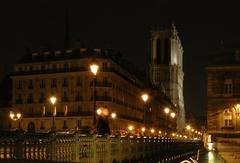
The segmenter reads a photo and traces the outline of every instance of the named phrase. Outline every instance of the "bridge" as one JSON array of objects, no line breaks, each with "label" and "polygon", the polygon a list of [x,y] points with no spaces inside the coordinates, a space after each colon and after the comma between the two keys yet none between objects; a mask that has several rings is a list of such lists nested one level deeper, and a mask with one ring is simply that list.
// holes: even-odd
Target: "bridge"
[{"label": "bridge", "polygon": [[196,154],[198,149],[202,149],[203,145],[201,140],[188,139],[184,138],[163,137],[159,136],[157,137],[143,136],[139,137],[130,135],[126,136],[102,135],[86,135],[78,133],[60,133],[56,132],[48,133],[28,133],[4,131],[0,133],[0,162],[13,162],[13,160],[20,162],[28,161],[29,162],[38,160],[41,162],[55,161],[87,163],[112,163],[157,162],[179,162],[184,159]]}]

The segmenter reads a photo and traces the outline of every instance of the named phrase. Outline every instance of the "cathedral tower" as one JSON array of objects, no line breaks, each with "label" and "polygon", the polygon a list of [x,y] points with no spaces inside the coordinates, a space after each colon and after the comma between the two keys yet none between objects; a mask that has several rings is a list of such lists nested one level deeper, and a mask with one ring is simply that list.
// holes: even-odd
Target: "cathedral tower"
[{"label": "cathedral tower", "polygon": [[172,102],[178,109],[177,126],[178,130],[184,129],[185,121],[184,96],[183,98],[183,82],[184,78],[183,67],[183,49],[175,26],[171,24],[171,28],[166,29],[162,30],[156,30],[151,32],[150,47],[151,60],[150,63],[150,82],[153,87],[158,88],[165,92],[166,95],[169,96]]}]

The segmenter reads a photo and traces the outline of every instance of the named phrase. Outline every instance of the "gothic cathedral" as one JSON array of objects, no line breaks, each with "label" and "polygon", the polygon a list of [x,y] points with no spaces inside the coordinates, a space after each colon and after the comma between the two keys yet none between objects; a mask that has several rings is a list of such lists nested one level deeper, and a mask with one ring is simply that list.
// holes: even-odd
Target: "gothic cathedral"
[{"label": "gothic cathedral", "polygon": [[183,98],[183,82],[184,78],[183,65],[183,48],[175,26],[172,24],[170,28],[162,30],[156,30],[151,32],[150,47],[151,58],[150,65],[150,82],[153,87],[161,89],[171,100],[174,105],[178,108],[177,125],[177,129],[180,131],[184,129],[185,121],[184,96]]}]

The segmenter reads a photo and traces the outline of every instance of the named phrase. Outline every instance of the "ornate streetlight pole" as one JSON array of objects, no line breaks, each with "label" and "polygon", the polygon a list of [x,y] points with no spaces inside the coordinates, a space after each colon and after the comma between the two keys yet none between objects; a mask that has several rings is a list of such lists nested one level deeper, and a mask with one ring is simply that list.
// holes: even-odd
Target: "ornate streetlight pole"
[{"label": "ornate streetlight pole", "polygon": [[144,111],[144,121],[143,122],[145,127],[146,125],[146,111],[147,109],[146,104],[148,100],[149,97],[148,94],[144,93],[146,94],[142,94],[142,96],[141,96],[143,101],[144,101],[145,106]]},{"label": "ornate streetlight pole", "polygon": [[15,121],[19,120],[18,128],[20,131],[21,127],[21,123],[20,120],[22,116],[22,115],[20,112],[16,112],[16,113],[12,111],[10,111],[9,116],[13,121]]},{"label": "ornate streetlight pole", "polygon": [[96,126],[96,102],[95,98],[96,94],[96,85],[95,87],[96,83],[96,77],[99,67],[97,64],[91,64],[90,67],[90,69],[93,75],[94,75],[93,80],[93,124],[95,128]]},{"label": "ornate streetlight pole", "polygon": [[55,102],[56,104],[57,98],[55,96],[51,96],[53,97],[50,97],[50,101],[53,106],[53,110],[52,119],[52,130],[53,132],[56,127],[55,122],[56,111],[56,107]]},{"label": "ornate streetlight pole", "polygon": [[166,123],[165,121],[166,126],[164,127],[166,127],[166,131],[168,131],[168,115],[170,111],[170,110],[167,106],[164,110],[165,115],[165,119]]}]

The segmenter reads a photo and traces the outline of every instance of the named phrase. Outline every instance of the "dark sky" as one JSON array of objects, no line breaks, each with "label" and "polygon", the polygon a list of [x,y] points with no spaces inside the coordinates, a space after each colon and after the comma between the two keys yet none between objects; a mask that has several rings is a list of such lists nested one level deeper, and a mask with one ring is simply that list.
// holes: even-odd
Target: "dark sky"
[{"label": "dark sky", "polygon": [[[178,29],[184,50],[184,67],[185,77],[184,86],[185,105],[187,112],[191,112],[196,116],[205,116],[205,73],[204,69],[207,59],[207,53],[212,49],[219,47],[222,39],[224,44],[239,47],[240,39],[240,17],[238,5],[228,1],[220,0],[209,3],[208,1],[178,0],[154,0],[136,1],[130,0],[126,1],[122,0],[103,1],[81,0],[68,0],[70,23],[70,36],[71,40],[79,39],[81,42],[90,47],[100,46],[117,50],[121,52],[125,58],[133,62],[139,69],[144,70],[147,66],[147,60],[149,59],[148,46],[149,32],[152,26],[164,26],[174,21]],[[2,68],[9,70],[11,65],[24,55],[25,48],[38,49],[43,46],[49,45],[54,48],[59,48],[63,47],[64,33],[64,17],[65,13],[64,0],[27,0],[16,1],[10,0],[1,3],[0,10],[0,38],[1,56],[0,63]]]}]

